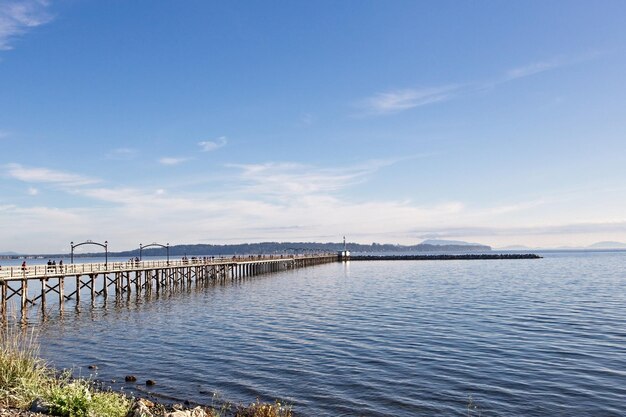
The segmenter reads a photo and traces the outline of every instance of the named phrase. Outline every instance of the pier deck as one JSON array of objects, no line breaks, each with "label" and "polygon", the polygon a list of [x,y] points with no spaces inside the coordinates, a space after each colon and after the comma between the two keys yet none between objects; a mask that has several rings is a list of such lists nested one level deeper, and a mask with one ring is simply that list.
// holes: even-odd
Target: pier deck
[{"label": "pier deck", "polygon": [[[38,305],[44,315],[52,304],[62,311],[64,304],[67,300],[74,300],[78,306],[82,297],[89,297],[93,303],[97,297],[130,297],[131,293],[136,294],[158,292],[177,287],[189,287],[206,282],[233,280],[268,273],[338,261],[338,254],[288,255],[232,257],[199,257],[182,260],[162,260],[91,263],[77,263],[52,266],[42,265],[3,267],[0,271],[0,317],[5,322],[12,309],[24,320],[30,306]],[[18,303],[8,304],[14,298]]]}]

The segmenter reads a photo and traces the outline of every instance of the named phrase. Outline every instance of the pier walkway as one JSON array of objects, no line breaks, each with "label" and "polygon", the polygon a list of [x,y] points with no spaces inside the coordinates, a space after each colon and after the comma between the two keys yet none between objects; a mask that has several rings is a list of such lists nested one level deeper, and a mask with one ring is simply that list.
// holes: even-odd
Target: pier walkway
[{"label": "pier walkway", "polygon": [[[62,310],[66,300],[74,300],[77,305],[81,302],[81,297],[89,297],[93,303],[97,297],[130,297],[131,293],[136,294],[158,292],[177,287],[197,286],[201,283],[234,280],[257,275],[339,261],[338,254],[323,253],[307,255],[282,255],[234,257],[194,257],[182,260],[163,260],[111,262],[101,263],[78,263],[52,266],[44,265],[2,267],[0,271],[0,316],[5,322],[9,313],[19,313],[20,318],[25,319],[29,307],[39,305],[43,314],[52,304]],[[8,302],[13,299],[18,301],[9,306]]]}]

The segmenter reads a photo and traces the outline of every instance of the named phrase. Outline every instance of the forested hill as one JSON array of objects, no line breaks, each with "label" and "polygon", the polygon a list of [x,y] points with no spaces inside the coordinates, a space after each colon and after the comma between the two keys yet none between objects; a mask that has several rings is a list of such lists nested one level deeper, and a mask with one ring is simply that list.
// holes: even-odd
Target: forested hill
[{"label": "forested hill", "polygon": [[[199,255],[203,256],[264,254],[281,253],[334,252],[343,250],[343,243],[289,242],[264,242],[262,243],[254,243],[223,245],[197,244],[191,245],[176,245],[170,247],[170,256],[188,256]],[[461,252],[461,253],[490,251],[491,247],[484,245],[443,245],[421,244],[407,246],[403,245],[381,244],[367,244],[347,243],[347,249],[352,252],[375,253],[384,252],[394,253],[403,252]],[[143,249],[143,256],[159,256],[165,254],[165,249],[159,248]],[[111,255],[125,257],[138,256],[140,250],[136,249],[131,251],[117,252],[112,252]]]}]

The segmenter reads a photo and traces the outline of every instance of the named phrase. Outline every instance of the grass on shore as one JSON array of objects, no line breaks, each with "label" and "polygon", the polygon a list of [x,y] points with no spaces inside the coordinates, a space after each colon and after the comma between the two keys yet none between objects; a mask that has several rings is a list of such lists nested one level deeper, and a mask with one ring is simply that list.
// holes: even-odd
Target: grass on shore
[{"label": "grass on shore", "polygon": [[26,334],[15,329],[11,328],[0,331],[0,405],[7,407],[24,408],[29,406],[31,402],[49,388],[51,380],[51,373],[42,359],[39,358],[39,347],[32,332]]},{"label": "grass on shore", "polygon": [[[35,400],[39,399],[49,406],[51,415],[66,417],[127,417],[134,401],[120,393],[96,389],[92,382],[84,379],[73,379],[68,372],[60,376],[39,357],[39,346],[33,331],[27,333],[12,327],[0,330],[0,407],[24,409],[28,409]],[[238,406],[234,411],[230,409],[230,405],[217,409],[206,410],[209,417],[293,417],[291,407],[284,405],[277,401],[273,403],[263,403],[258,400],[247,406]]]}]

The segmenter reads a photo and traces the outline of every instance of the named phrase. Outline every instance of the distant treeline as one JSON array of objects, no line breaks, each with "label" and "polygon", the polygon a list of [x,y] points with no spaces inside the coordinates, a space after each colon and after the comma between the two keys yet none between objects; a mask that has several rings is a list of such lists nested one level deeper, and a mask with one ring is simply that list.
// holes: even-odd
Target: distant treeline
[{"label": "distant treeline", "polygon": [[[271,254],[286,254],[320,252],[337,252],[343,250],[343,243],[293,242],[264,242],[260,243],[250,243],[225,245],[197,244],[174,245],[169,247],[170,257],[195,256],[238,255]],[[369,244],[347,243],[347,250],[354,253],[412,253],[416,252],[443,253],[461,253],[484,252],[490,251],[492,247],[485,245],[436,245],[428,244],[406,245],[382,244],[375,243]],[[142,250],[142,256],[166,256],[166,248],[152,247]],[[127,251],[109,252],[109,257],[139,257],[139,248]],[[77,257],[95,257],[104,256],[104,252],[90,253],[73,254]],[[61,254],[40,254],[27,256],[66,257],[67,253]],[[15,258],[25,256],[16,254],[6,254],[0,258]]]},{"label": "distant treeline", "polygon": [[[335,252],[343,250],[343,243],[293,242],[263,242],[261,243],[253,243],[222,245],[201,244],[189,245],[176,245],[169,248],[170,256],[213,255],[236,255],[290,253],[325,252]],[[366,253],[377,252],[465,252],[479,252],[490,251],[491,247],[484,245],[437,245],[421,244],[408,246],[387,244],[367,244],[347,243],[347,249],[352,252],[362,252]],[[143,256],[162,256],[166,254],[166,250],[162,248],[149,248],[142,251]],[[129,257],[138,256],[139,249],[129,251],[111,253],[112,256]]]}]

